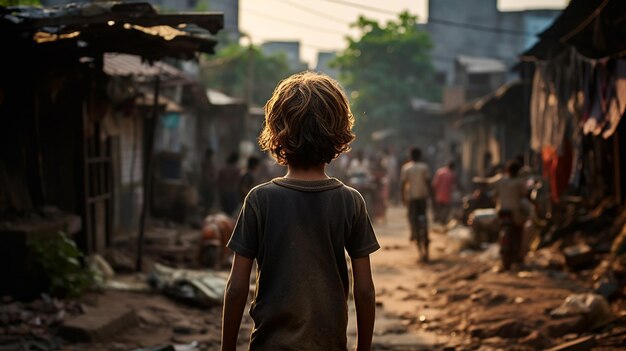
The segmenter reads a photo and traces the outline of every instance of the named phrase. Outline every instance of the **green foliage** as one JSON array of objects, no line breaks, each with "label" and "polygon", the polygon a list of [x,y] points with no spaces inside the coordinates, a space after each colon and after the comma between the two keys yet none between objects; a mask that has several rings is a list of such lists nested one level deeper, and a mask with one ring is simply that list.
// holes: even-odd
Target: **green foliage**
[{"label": "green foliage", "polygon": [[214,56],[210,56],[201,66],[202,71],[201,75],[204,85],[212,89],[218,90],[232,96],[246,100],[249,81],[251,77],[251,97],[254,105],[261,106],[270,98],[274,88],[278,82],[293,73],[290,69],[285,55],[276,55],[268,56],[263,54],[257,46],[246,47],[235,43],[224,47]]},{"label": "green foliage", "polygon": [[194,10],[194,11],[198,12],[202,12],[209,11],[210,9],[209,1],[207,0],[202,0],[197,2],[195,7]]},{"label": "green foliage", "polygon": [[373,131],[386,128],[396,128],[400,131],[412,113],[410,105],[411,98],[434,100],[440,98],[440,91],[433,82],[434,76],[434,69],[431,63],[430,54],[433,45],[428,34],[417,27],[417,17],[403,11],[396,20],[387,22],[383,27],[376,21],[361,16],[352,26],[360,31],[360,38],[348,38],[348,48],[338,55],[332,66],[340,69],[340,80],[351,93],[351,97],[353,112],[357,119],[357,133],[368,135]]},{"label": "green foliage", "polygon": [[41,2],[38,0],[0,0],[0,6],[15,6],[20,5],[37,6],[41,6]]},{"label": "green foliage", "polygon": [[87,289],[96,284],[99,279],[98,275],[82,265],[83,254],[77,247],[73,240],[68,237],[64,232],[60,231],[52,235],[39,235],[29,241],[29,246],[33,252],[34,258],[41,266],[44,272],[50,281],[50,293],[57,295],[65,295],[71,297],[75,297],[81,294]]}]

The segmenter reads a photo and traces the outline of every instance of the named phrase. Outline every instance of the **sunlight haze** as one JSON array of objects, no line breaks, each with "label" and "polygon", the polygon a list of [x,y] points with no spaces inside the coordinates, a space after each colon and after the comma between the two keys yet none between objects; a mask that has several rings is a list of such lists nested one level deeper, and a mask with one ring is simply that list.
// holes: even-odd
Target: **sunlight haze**
[{"label": "sunlight haze", "polygon": [[[345,36],[354,36],[358,33],[348,26],[361,15],[381,21],[393,20],[395,16],[344,4],[334,3],[330,0],[320,0],[313,2],[309,2],[294,0],[270,0],[262,1],[240,0],[240,28],[242,32],[252,33],[252,41],[256,44],[272,40],[285,41],[301,41],[301,58],[312,66],[316,64],[317,51],[336,51],[345,47]],[[406,10],[413,14],[417,14],[420,22],[427,21],[427,0],[388,0],[384,1],[368,0],[345,2],[361,4],[366,7],[379,8],[400,12]],[[500,0],[497,5],[501,11],[517,11],[526,9],[549,8],[564,8],[568,0]]]}]

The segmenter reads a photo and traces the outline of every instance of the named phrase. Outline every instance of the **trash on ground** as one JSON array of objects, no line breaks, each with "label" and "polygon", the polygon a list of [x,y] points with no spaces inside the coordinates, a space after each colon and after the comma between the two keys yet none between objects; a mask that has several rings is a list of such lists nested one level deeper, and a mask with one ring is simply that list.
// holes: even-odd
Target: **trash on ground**
[{"label": "trash on ground", "polygon": [[550,312],[550,315],[554,318],[558,318],[572,316],[581,314],[585,316],[591,329],[604,325],[609,322],[614,318],[608,303],[604,297],[597,294],[586,293],[582,294],[575,294],[568,296],[560,306]]},{"label": "trash on ground", "polygon": [[227,273],[202,270],[176,269],[159,264],[155,264],[154,269],[149,278],[151,284],[155,287],[163,291],[163,293],[173,298],[181,300],[194,305],[198,305],[204,307],[210,307],[222,304],[227,280]]},{"label": "trash on ground", "polygon": [[476,246],[472,233],[470,228],[463,226],[458,226],[447,232],[447,236],[449,240],[449,244],[446,251],[450,253],[458,252],[464,249],[472,248]]}]

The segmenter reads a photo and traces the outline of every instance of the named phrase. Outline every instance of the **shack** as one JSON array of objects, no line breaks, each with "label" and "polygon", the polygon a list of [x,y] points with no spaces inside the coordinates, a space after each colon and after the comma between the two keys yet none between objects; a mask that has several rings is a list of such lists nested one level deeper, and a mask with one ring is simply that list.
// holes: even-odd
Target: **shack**
[{"label": "shack", "polygon": [[[218,13],[160,14],[148,3],[99,2],[88,4],[73,4],[52,8],[26,7],[0,7],[0,36],[7,49],[0,58],[0,144],[0,258],[0,274],[12,282],[19,282],[24,275],[19,267],[26,267],[24,251],[30,237],[60,230],[71,234],[82,250],[88,253],[101,251],[112,241],[115,219],[116,187],[122,180],[115,161],[116,137],[117,130],[113,116],[118,113],[140,116],[144,123],[145,143],[135,148],[143,148],[145,157],[135,171],[149,167],[157,116],[168,109],[168,102],[161,98],[160,79],[147,77],[152,95],[120,84],[104,70],[107,53],[122,53],[136,55],[144,62],[153,63],[164,58],[193,59],[198,52],[212,53],[216,42],[213,36],[223,27],[223,15]],[[2,284],[2,293],[14,293],[28,289],[27,283],[15,284]]]},{"label": "shack", "polygon": [[529,82],[529,117],[531,129],[530,147],[541,159],[539,166],[550,183],[552,202],[559,203],[570,201],[574,195],[587,207],[594,207],[604,202],[607,207],[624,204],[626,191],[626,127],[623,116],[626,111],[626,2],[617,0],[592,1],[572,0],[568,6],[549,28],[539,35],[540,41],[521,55],[520,69],[525,80]]},{"label": "shack", "polygon": [[504,84],[496,90],[465,105],[453,112],[459,115],[455,122],[462,133],[461,158],[462,162],[461,173],[467,183],[472,176],[486,176],[496,164],[502,164],[507,160],[520,155],[524,155],[528,149],[528,124],[524,114],[527,109],[524,104],[524,92],[522,82],[518,80]]}]

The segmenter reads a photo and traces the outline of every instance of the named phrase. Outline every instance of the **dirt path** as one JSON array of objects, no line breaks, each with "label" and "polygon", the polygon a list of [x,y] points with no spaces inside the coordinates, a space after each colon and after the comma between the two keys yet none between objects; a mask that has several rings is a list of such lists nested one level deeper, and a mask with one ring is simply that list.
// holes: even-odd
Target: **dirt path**
[{"label": "dirt path", "polygon": [[[611,339],[610,335],[623,334],[626,329],[623,322],[592,331],[590,325],[594,323],[587,315],[556,319],[550,317],[550,313],[572,294],[590,292],[591,288],[581,281],[577,274],[544,267],[537,263],[538,258],[528,257],[524,269],[508,272],[498,271],[497,250],[490,252],[459,252],[453,249],[454,243],[443,233],[431,232],[431,262],[427,264],[417,262],[417,249],[408,240],[409,232],[404,208],[391,208],[388,212],[387,223],[374,226],[382,249],[371,257],[377,295],[378,307],[374,341],[374,350],[477,350],[481,351],[502,350],[538,350],[589,337],[596,338],[597,351],[619,349],[609,345],[626,343],[624,336]],[[624,309],[618,304],[613,305],[614,316],[624,315]]]},{"label": "dirt path", "polygon": [[[427,330],[428,322],[437,320],[441,311],[429,305],[429,288],[434,277],[429,265],[418,263],[417,248],[408,240],[409,234],[408,224],[406,220],[405,209],[398,207],[388,209],[386,223],[375,224],[375,228],[381,249],[371,256],[371,260],[378,305],[374,336],[374,350],[432,350],[450,342],[454,336],[446,335]],[[438,259],[438,253],[444,244],[442,238],[434,236],[431,248],[434,260]],[[350,346],[354,345],[355,326],[354,315],[351,315],[351,322],[349,326]]]},{"label": "dirt path", "polygon": [[[386,223],[374,225],[382,249],[371,256],[378,305],[374,336],[374,350],[476,350],[480,351],[545,349],[573,339],[590,336],[589,321],[581,316],[556,320],[550,318],[549,312],[561,304],[569,294],[590,291],[589,287],[576,280],[574,274],[531,265],[526,271],[500,272],[492,268],[497,265],[497,257],[483,253],[458,253],[451,249],[454,245],[443,233],[431,232],[431,263],[418,263],[417,248],[408,240],[409,232],[404,209],[399,207],[389,209]],[[106,350],[127,351],[137,348],[173,344],[195,350],[219,350],[221,315],[221,308],[200,309],[177,303],[157,293],[133,293],[108,291],[91,296],[84,304],[106,306],[113,303],[122,303],[136,312],[139,325],[116,335],[111,342],[100,344],[71,344],[63,346],[63,350]],[[610,338],[601,334],[609,331],[597,330],[595,335],[598,339],[599,351],[619,349],[608,345],[620,345],[626,342],[626,337]],[[240,333],[238,350],[246,350],[252,323],[246,311]],[[354,307],[352,301],[348,333],[350,350],[354,347],[356,332]],[[622,322],[620,331],[626,336],[626,327]],[[617,314],[625,309],[614,306]]]}]

